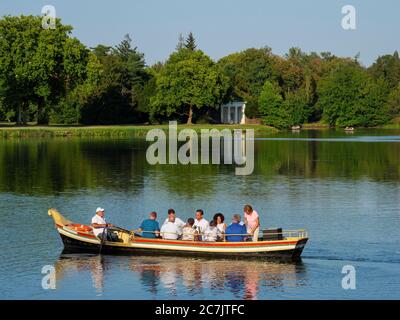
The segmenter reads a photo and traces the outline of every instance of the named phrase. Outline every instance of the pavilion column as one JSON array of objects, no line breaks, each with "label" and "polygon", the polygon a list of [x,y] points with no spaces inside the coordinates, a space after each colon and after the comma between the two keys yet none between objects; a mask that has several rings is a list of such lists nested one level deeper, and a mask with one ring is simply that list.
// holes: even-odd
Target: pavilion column
[{"label": "pavilion column", "polygon": [[231,121],[231,108],[232,107],[228,106],[228,122],[230,125]]},{"label": "pavilion column", "polygon": [[240,108],[235,107],[235,124],[239,123],[238,122],[238,109]]},{"label": "pavilion column", "polygon": [[245,113],[246,107],[246,103],[243,103],[242,108],[242,116],[241,123],[244,124],[246,123],[246,118]]}]

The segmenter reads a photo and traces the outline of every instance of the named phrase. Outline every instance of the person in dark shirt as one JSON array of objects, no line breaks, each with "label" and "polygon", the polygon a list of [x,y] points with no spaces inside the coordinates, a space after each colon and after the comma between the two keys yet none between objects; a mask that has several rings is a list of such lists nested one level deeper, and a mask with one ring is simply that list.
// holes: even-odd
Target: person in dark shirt
[{"label": "person in dark shirt", "polygon": [[153,212],[150,213],[150,215],[149,219],[144,220],[141,225],[138,231],[142,233],[142,237],[147,238],[158,238],[159,236],[160,229],[159,224],[156,220],[157,218],[157,213],[153,211]]},{"label": "person in dark shirt", "polygon": [[241,225],[240,223],[241,219],[240,215],[236,214],[235,213],[232,220],[232,224],[227,227],[225,232],[226,240],[226,241],[231,242],[240,242],[245,241],[245,240],[247,233],[247,229],[245,225]]}]

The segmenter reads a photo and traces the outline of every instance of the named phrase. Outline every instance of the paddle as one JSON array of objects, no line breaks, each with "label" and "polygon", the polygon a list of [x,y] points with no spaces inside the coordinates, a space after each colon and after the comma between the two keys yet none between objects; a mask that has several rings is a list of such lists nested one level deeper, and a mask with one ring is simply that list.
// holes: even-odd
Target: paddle
[{"label": "paddle", "polygon": [[109,229],[113,229],[119,231],[125,232],[126,233],[130,233],[131,231],[118,227],[114,226],[113,227],[109,227]]},{"label": "paddle", "polygon": [[107,227],[104,227],[103,230],[102,236],[100,244],[99,255],[101,255],[103,245],[105,236],[107,231]]}]

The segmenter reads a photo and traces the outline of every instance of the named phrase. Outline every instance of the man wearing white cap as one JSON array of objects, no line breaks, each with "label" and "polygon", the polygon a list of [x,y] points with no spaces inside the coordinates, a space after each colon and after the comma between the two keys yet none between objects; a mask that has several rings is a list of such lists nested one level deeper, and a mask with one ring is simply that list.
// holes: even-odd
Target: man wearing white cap
[{"label": "man wearing white cap", "polygon": [[115,238],[113,233],[108,232],[106,228],[108,227],[112,227],[115,225],[109,224],[107,223],[104,217],[105,211],[103,208],[99,207],[96,209],[96,213],[94,217],[93,215],[92,222],[93,232],[98,238],[102,239],[103,234],[106,229],[107,235],[106,233],[107,239],[107,240],[111,241],[115,241]]}]

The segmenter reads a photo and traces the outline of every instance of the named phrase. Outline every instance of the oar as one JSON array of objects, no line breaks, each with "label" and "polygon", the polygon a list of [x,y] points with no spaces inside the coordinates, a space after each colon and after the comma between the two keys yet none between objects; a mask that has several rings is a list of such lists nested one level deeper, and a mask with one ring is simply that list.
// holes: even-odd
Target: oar
[{"label": "oar", "polygon": [[104,238],[106,234],[107,230],[107,227],[104,227],[103,229],[102,238],[100,244],[99,254],[101,254],[102,250],[102,247],[104,242]]},{"label": "oar", "polygon": [[131,231],[118,227],[114,226],[113,227],[109,227],[109,229],[113,229],[119,231],[125,232],[126,233],[130,233]]}]

